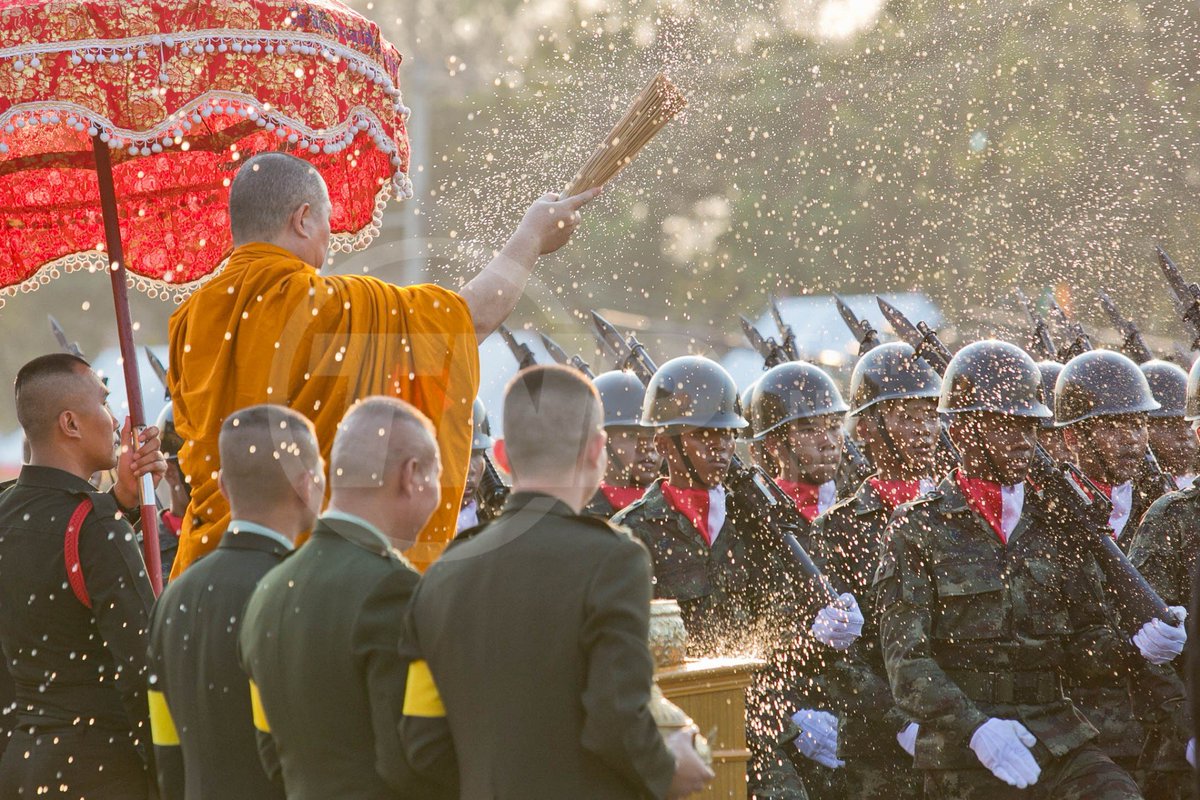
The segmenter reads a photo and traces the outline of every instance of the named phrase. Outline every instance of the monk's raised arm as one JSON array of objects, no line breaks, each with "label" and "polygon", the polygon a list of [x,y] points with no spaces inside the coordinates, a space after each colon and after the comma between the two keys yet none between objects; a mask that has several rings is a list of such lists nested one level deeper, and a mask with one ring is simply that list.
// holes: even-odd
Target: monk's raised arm
[{"label": "monk's raised arm", "polygon": [[554,193],[545,194],[531,205],[508,242],[483,270],[465,285],[460,293],[470,309],[477,338],[481,342],[504,322],[513,310],[524,291],[538,257],[551,253],[565,245],[580,223],[580,210],[600,193],[600,189],[594,189],[562,200]]}]

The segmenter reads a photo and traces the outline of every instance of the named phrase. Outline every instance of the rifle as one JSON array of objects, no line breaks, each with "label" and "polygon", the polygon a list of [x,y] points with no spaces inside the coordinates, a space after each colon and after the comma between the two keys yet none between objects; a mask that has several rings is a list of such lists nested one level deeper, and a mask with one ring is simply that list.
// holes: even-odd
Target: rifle
[{"label": "rifle", "polygon": [[1164,274],[1172,294],[1175,307],[1180,318],[1193,332],[1192,350],[1200,349],[1200,286],[1195,283],[1187,283],[1173,261],[1161,246],[1156,246],[1160,267]]},{"label": "rifle", "polygon": [[163,387],[164,391],[164,399],[170,402],[171,398],[168,382],[168,375],[166,367],[154,353],[149,346],[145,346],[144,351],[152,368]]},{"label": "rifle", "polygon": [[1059,361],[1058,353],[1048,326],[1043,318],[1037,312],[1024,293],[1019,287],[1014,287],[1013,293],[1021,310],[1023,311],[1033,328],[1029,341],[1029,349],[1036,359],[1044,361]]},{"label": "rifle", "polygon": [[505,325],[501,324],[498,328],[498,331],[508,347],[513,356],[518,361],[518,370],[523,370],[538,364],[533,353],[528,346],[518,341],[513,334]]},{"label": "rifle", "polygon": [[1097,299],[1106,315],[1115,328],[1124,337],[1120,351],[1140,365],[1153,359],[1154,357],[1136,324],[1122,316],[1106,291],[1102,289],[1097,291]]},{"label": "rifle", "polygon": [[544,334],[539,334],[543,345],[547,351],[558,364],[572,367],[590,379],[594,378],[595,374],[587,363],[578,355],[569,356],[554,340]]},{"label": "rifle", "polygon": [[793,360],[784,348],[772,338],[764,337],[746,317],[739,315],[739,319],[744,333],[753,348],[763,357],[765,369],[769,369],[773,367]]},{"label": "rifle", "polygon": [[880,344],[877,332],[867,319],[858,317],[844,300],[839,295],[833,294],[835,303],[840,315],[858,342],[858,356],[861,356]]},{"label": "rifle", "polygon": [[782,338],[780,345],[788,356],[788,360],[800,360],[801,357],[797,340],[792,326],[785,321],[774,295],[769,296],[769,303],[772,315]]},{"label": "rifle", "polygon": [[1052,318],[1057,326],[1065,332],[1070,341],[1066,347],[1059,349],[1060,362],[1065,363],[1079,354],[1094,349],[1090,338],[1079,323],[1071,319],[1053,298],[1050,298],[1048,308]]},{"label": "rifle", "polygon": [[[801,572],[820,586],[830,601],[837,601],[838,594],[830,581],[815,564],[796,537],[796,533],[805,527],[804,521],[791,497],[779,487],[760,466],[747,467],[735,453],[725,479],[728,486],[745,504],[753,520],[767,536],[787,546]],[[614,326],[593,310],[591,314],[600,338],[618,361],[633,371],[644,384],[648,384],[658,367],[643,347],[631,336],[627,341]]]},{"label": "rifle", "polygon": [[[1040,443],[1036,443],[1028,477],[1040,490],[1047,503],[1047,507],[1063,535],[1072,540],[1067,532],[1081,525],[1084,531],[1083,543],[1088,546],[1104,574],[1106,581],[1127,604],[1118,618],[1128,627],[1128,620],[1134,620],[1129,635],[1137,632],[1146,621],[1156,618],[1173,625],[1179,623],[1154,589],[1128,560],[1109,533],[1108,522],[1112,509],[1110,501],[1077,468],[1069,464],[1057,465]],[[931,350],[949,352],[932,331],[923,334],[905,318],[902,325],[893,324],[899,336],[915,348],[922,342]],[[933,366],[935,370],[944,376],[945,366]]]},{"label": "rifle", "polygon": [[511,489],[505,482],[486,451],[483,455],[484,461],[484,469],[476,493],[476,498],[480,508],[488,519],[493,519],[498,516],[509,496]]}]

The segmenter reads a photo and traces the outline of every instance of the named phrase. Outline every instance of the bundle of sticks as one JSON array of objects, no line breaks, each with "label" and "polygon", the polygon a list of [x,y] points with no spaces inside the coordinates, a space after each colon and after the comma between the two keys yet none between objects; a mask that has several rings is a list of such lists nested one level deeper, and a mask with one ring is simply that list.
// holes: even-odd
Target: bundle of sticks
[{"label": "bundle of sticks", "polygon": [[567,197],[604,185],[624,169],[663,127],[686,106],[686,100],[682,93],[663,73],[658,73],[642,90],[616,125],[588,159],[563,191],[562,196]]}]

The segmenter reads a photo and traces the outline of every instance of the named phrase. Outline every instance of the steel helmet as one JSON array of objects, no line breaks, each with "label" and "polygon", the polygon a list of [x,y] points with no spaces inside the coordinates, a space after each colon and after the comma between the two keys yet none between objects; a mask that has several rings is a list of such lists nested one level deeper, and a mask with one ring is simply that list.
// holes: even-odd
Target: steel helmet
[{"label": "steel helmet", "polygon": [[640,419],[645,395],[645,386],[632,372],[621,370],[612,370],[594,377],[593,383],[601,399],[604,414],[603,427],[641,427]]},{"label": "steel helmet", "polygon": [[[1055,393],[1055,386],[1057,379],[1063,368],[1061,363],[1054,361],[1041,361],[1036,363],[1041,376],[1042,393],[1046,403],[1052,406]],[[1042,427],[1047,428],[1054,427],[1055,422],[1052,416],[1042,420]]]},{"label": "steel helmet", "polygon": [[876,346],[860,357],[852,372],[849,392],[851,396],[850,416],[857,416],[878,403],[891,400],[930,398],[940,398],[941,379],[924,360],[916,357],[914,349],[908,343],[894,342]]},{"label": "steel helmet", "polygon": [[742,392],[740,396],[740,405],[744,416],[748,419],[749,425],[741,430],[739,438],[750,441],[755,441],[757,437],[754,431],[752,416],[750,412],[752,407],[754,392],[761,380],[761,376],[750,383]]},{"label": "steel helmet", "polygon": [[780,364],[767,371],[758,381],[753,395],[749,418],[756,437],[762,437],[792,421],[834,414],[845,414],[849,409],[836,385],[827,373],[814,365],[799,360]]},{"label": "steel helmet", "polygon": [[1066,363],[1056,382],[1055,391],[1055,423],[1061,427],[1099,416],[1152,412],[1161,408],[1152,393],[1146,377],[1136,363],[1123,354],[1108,350],[1091,350],[1078,355]]},{"label": "steel helmet", "polygon": [[1184,416],[1188,390],[1188,373],[1176,364],[1168,361],[1155,359],[1141,364],[1140,367],[1147,380],[1154,398],[1160,405],[1159,409],[1148,413],[1150,418],[1176,418]]},{"label": "steel helmet", "polygon": [[641,424],[658,428],[677,429],[696,428],[741,430],[749,425],[741,414],[736,384],[725,369],[711,359],[695,356],[683,356],[671,360],[662,365],[652,378],[646,388],[641,417]]},{"label": "steel helmet", "polygon": [[473,431],[471,449],[473,453],[484,451],[491,447],[494,441],[490,434],[490,425],[485,407],[480,399],[476,397],[473,407]]},{"label": "steel helmet", "polygon": [[1185,413],[1185,420],[1192,422],[1200,421],[1200,358],[1193,363],[1188,375],[1187,394]]},{"label": "steel helmet", "polygon": [[996,340],[983,340],[966,346],[953,356],[943,376],[942,391],[938,409],[943,415],[976,412],[990,412],[1014,416],[1044,419],[1053,416],[1042,397],[1040,372],[1031,357],[1023,350],[1009,343]]}]

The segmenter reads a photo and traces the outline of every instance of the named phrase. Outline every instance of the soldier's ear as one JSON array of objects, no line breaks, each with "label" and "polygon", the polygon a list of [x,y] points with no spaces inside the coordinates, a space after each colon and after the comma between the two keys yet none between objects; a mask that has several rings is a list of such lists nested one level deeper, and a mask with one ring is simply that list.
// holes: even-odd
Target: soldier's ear
[{"label": "soldier's ear", "polygon": [[82,432],[79,419],[73,410],[68,409],[60,413],[58,419],[58,426],[61,433],[68,438],[78,439],[82,438]]}]

